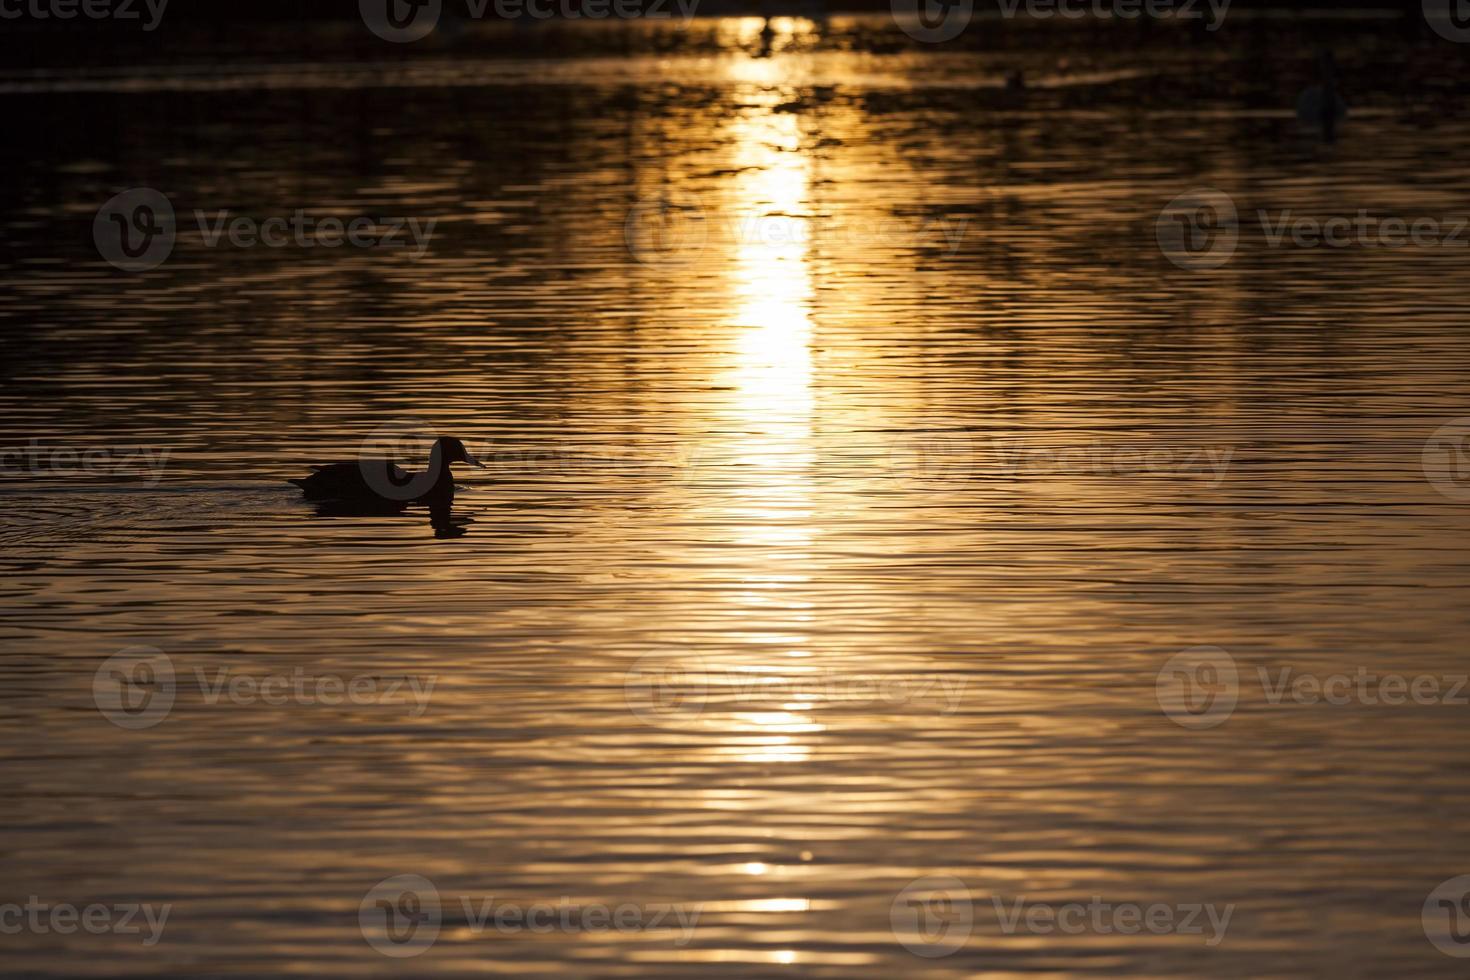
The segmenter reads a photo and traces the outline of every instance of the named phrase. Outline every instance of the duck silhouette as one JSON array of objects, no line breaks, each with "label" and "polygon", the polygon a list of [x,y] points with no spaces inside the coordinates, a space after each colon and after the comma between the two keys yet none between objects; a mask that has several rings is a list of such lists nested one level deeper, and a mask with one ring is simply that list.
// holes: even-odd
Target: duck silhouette
[{"label": "duck silhouette", "polygon": [[1330,49],[1322,48],[1317,54],[1317,82],[1303,90],[1297,102],[1297,115],[1303,125],[1320,133],[1324,141],[1330,144],[1336,141],[1338,128],[1348,115],[1348,108],[1339,91],[1335,57]]},{"label": "duck silhouette", "polygon": [[460,462],[483,468],[482,464],[470,454],[461,440],[453,437],[440,437],[432,444],[427,468],[420,472],[407,472],[389,458],[364,456],[357,459],[313,466],[310,476],[287,481],[301,488],[305,499],[339,505],[338,510],[370,509],[376,513],[401,511],[411,504],[423,504],[446,509],[453,500],[455,488],[450,463]]}]

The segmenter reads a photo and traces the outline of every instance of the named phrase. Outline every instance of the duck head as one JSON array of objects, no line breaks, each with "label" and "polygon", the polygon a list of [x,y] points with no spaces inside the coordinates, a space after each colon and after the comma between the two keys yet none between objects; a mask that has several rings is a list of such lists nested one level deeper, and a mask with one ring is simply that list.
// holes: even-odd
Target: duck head
[{"label": "duck head", "polygon": [[477,460],[466,448],[464,444],[460,439],[452,437],[440,437],[434,444],[431,453],[431,457],[440,461],[445,465],[457,462],[462,462],[472,466],[484,468],[484,464]]}]

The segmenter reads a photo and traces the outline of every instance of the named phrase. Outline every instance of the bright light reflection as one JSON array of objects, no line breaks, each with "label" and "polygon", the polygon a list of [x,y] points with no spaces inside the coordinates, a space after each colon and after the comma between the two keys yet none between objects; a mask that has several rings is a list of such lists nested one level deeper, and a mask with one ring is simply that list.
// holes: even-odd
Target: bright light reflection
[{"label": "bright light reflection", "polygon": [[808,265],[808,161],[801,148],[797,114],[761,110],[735,126],[738,139],[736,191],[732,217],[735,244],[730,278],[736,306],[730,318],[736,355],[728,379],[735,393],[729,409],[731,427],[737,434],[728,448],[738,468],[740,502],[736,506],[744,544],[780,547],[799,546],[811,540],[810,471],[815,459],[812,446],[813,409],[810,305],[813,292]]},{"label": "bright light reflection", "polygon": [[[784,597],[791,588],[805,586],[809,576],[795,572],[815,534],[812,490],[815,455],[813,444],[814,407],[811,309],[814,293],[808,258],[810,232],[809,165],[798,113],[773,111],[786,97],[772,84],[747,99],[761,104],[731,124],[734,147],[731,186],[726,212],[732,236],[728,280],[732,303],[725,325],[732,353],[720,382],[730,395],[720,408],[721,454],[730,464],[729,504],[723,517],[753,565],[730,600],[768,622],[774,617],[798,625],[810,619],[809,604]],[[762,736],[740,744],[740,759],[755,763],[797,762],[810,758],[811,750],[798,737],[823,730],[808,713],[789,710],[737,712],[731,720],[737,730]],[[807,635],[796,630],[778,635],[759,629],[731,635],[760,655],[745,669],[779,682],[772,694],[783,702],[791,699],[792,686],[770,659],[806,655]],[[773,60],[763,60],[761,72],[775,71]],[[755,682],[750,689],[758,697],[762,684]]]}]

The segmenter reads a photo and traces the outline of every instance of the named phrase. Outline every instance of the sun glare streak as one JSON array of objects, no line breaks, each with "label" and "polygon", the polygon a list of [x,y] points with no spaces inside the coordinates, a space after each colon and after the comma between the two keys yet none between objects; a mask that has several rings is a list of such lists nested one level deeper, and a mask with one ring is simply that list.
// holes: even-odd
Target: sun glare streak
[{"label": "sun glare streak", "polygon": [[730,448],[740,468],[745,543],[781,547],[801,546],[811,540],[810,471],[814,463],[812,440],[813,397],[810,311],[813,291],[807,259],[808,160],[800,150],[799,122],[794,114],[761,110],[738,125],[737,178],[732,226],[736,237],[730,275],[736,305],[731,315],[735,352],[730,378],[735,394],[729,413],[736,436]]},{"label": "sun glare streak", "polygon": [[[793,594],[810,580],[797,564],[807,555],[814,537],[813,472],[816,462],[813,440],[814,395],[811,315],[814,292],[809,261],[811,163],[803,147],[799,116],[776,109],[785,99],[776,87],[757,88],[745,114],[732,124],[734,148],[727,214],[731,235],[727,279],[731,304],[720,333],[729,338],[720,384],[729,393],[719,409],[722,453],[730,463],[726,516],[736,543],[750,555],[750,567],[729,600],[782,632],[759,628],[731,634],[751,652],[747,666],[760,676],[781,677],[780,663],[805,655],[809,637],[802,628],[812,618],[810,603]],[[803,740],[823,728],[806,711],[747,710],[734,713],[729,722],[738,731],[760,736],[741,745],[741,758],[754,763],[798,762],[810,758],[812,750]],[[792,700],[788,693],[777,695],[776,704]]]}]

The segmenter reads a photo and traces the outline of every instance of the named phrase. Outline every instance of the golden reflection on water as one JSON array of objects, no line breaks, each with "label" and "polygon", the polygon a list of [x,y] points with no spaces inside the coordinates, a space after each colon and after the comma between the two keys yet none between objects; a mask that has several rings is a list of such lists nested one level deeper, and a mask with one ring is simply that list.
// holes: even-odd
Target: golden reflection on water
[{"label": "golden reflection on water", "polygon": [[[812,275],[808,259],[810,160],[803,147],[798,115],[775,111],[782,95],[770,86],[731,122],[733,182],[722,202],[725,227],[732,239],[726,268],[731,310],[722,322],[730,337],[730,353],[719,382],[731,393],[714,411],[713,426],[725,435],[717,453],[730,461],[730,485],[723,488],[732,501],[722,524],[748,556],[740,590],[731,602],[784,620],[790,631],[776,634],[732,631],[728,640],[736,645],[725,665],[739,677],[786,685],[790,663],[809,657],[810,608],[793,593],[810,581],[805,568],[818,530],[813,500],[813,422]],[[754,733],[754,738],[736,736],[745,761],[757,764],[802,762],[810,758],[811,746],[800,737],[823,730],[809,716],[795,711],[736,711],[729,720],[732,733]],[[765,82],[779,80],[779,60],[752,61]]]}]

